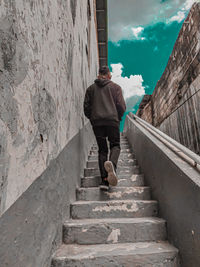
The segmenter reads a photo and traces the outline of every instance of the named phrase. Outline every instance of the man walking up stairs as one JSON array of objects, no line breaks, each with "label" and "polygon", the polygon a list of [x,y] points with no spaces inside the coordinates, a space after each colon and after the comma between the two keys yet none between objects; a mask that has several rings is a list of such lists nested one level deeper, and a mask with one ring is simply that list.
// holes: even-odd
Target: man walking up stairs
[{"label": "man walking up stairs", "polygon": [[[93,84],[87,89],[84,102],[84,112],[86,116],[91,122],[98,146],[98,159],[101,176],[102,182],[101,180],[100,188],[104,190],[108,190],[109,185],[116,186],[117,184],[117,178],[116,174],[117,164],[120,153],[120,122],[124,113],[126,109],[126,105],[123,96],[121,87],[111,81],[111,74],[109,68],[106,66],[100,67],[98,79],[96,79],[94,84]],[[109,161],[107,161],[108,155],[107,137],[110,145]]]}]

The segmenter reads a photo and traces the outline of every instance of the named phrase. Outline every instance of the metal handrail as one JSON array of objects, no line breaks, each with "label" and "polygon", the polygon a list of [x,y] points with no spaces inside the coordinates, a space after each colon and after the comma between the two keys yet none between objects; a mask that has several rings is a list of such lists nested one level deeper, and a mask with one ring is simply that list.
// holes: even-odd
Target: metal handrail
[{"label": "metal handrail", "polygon": [[176,141],[167,135],[150,124],[143,120],[137,116],[133,114],[130,115],[132,116],[128,115],[132,121],[132,118],[138,122],[139,124],[155,133],[164,139],[169,143],[182,152],[186,155],[195,162],[195,166],[200,165],[200,156],[199,156],[195,153],[181,144]]}]

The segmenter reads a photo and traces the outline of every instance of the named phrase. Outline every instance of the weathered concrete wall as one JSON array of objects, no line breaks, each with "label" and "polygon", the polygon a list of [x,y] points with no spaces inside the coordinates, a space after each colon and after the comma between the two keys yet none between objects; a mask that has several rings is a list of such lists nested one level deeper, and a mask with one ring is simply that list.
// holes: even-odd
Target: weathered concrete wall
[{"label": "weathered concrete wall", "polygon": [[139,108],[137,112],[137,115],[140,117],[142,114],[142,118],[152,124],[153,123],[152,112],[152,106],[151,95],[144,95],[142,102],[140,104]]},{"label": "weathered concrete wall", "polygon": [[1,213],[5,211],[33,182],[36,178],[42,174],[49,165],[52,160],[56,158],[72,137],[76,135],[86,122],[84,117],[82,104],[85,91],[88,86],[96,76],[98,67],[98,51],[96,34],[95,11],[95,0],[67,0],[63,1],[59,0],[42,1],[38,0],[19,0],[7,1],[1,0],[0,5],[0,186],[0,203]]},{"label": "weathered concrete wall", "polygon": [[167,231],[169,241],[177,247],[180,253],[181,267],[195,267],[200,266],[200,255],[199,251],[200,243],[200,229],[199,225],[200,219],[200,172],[193,167],[188,163],[178,156],[153,135],[134,120],[127,116],[125,124],[125,132],[143,173],[144,173],[146,185],[151,186],[152,198],[159,201],[159,216],[167,221]]},{"label": "weathered concrete wall", "polygon": [[[200,112],[200,94],[195,92],[199,91],[200,71],[200,3],[195,3],[192,8],[182,27],[166,68],[160,80],[157,84],[150,102],[143,109],[139,111],[141,117],[151,123],[155,126],[158,127],[172,137],[197,153],[200,153],[199,141],[200,135],[200,126],[199,122]],[[176,111],[175,111],[180,106],[182,107]],[[192,98],[188,101],[187,101],[190,97]]]},{"label": "weathered concrete wall", "polygon": [[[159,128],[160,130],[164,132],[170,136],[174,139],[198,154],[200,154],[200,90],[196,90],[199,89],[200,79],[200,74],[199,77],[193,82],[180,103],[184,103],[184,104],[179,107],[176,111],[163,121]],[[190,99],[185,102],[185,100]]]},{"label": "weathered concrete wall", "polygon": [[79,131],[68,143],[58,156],[57,158],[52,160],[47,168],[30,186],[0,218],[0,230],[1,234],[0,251],[0,267],[49,267],[51,262],[51,258],[54,252],[62,243],[62,226],[65,220],[70,219],[70,203],[74,202],[76,198],[76,188],[80,187],[80,178],[83,172],[91,145],[94,141],[94,136],[91,130],[90,122],[84,128]]}]

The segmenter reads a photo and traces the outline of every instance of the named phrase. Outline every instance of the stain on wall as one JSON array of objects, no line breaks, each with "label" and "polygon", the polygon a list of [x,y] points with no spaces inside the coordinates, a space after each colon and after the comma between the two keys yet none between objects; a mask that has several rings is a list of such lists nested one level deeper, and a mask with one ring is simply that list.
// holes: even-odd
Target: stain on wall
[{"label": "stain on wall", "polygon": [[17,27],[16,22],[13,16],[9,15],[0,19],[0,99],[1,103],[0,108],[0,119],[6,124],[9,129],[13,137],[17,131],[17,127],[18,107],[17,102],[14,98],[14,86],[19,85],[25,77],[27,73],[27,63],[25,59],[24,45],[22,40],[18,40],[18,31]]},{"label": "stain on wall", "polygon": [[72,12],[73,25],[75,25],[76,15],[77,1],[78,0],[70,0],[71,14]]},{"label": "stain on wall", "polygon": [[[92,83],[98,72],[98,57],[95,18],[95,5],[93,0],[89,1],[92,15],[88,19],[88,0],[76,1],[69,0],[65,1],[57,0],[42,1],[38,0],[13,0],[13,1],[0,1],[0,111],[1,145],[0,164],[1,172],[0,179],[1,187],[0,191],[1,207],[1,213],[5,211],[44,171],[49,165],[51,160],[55,159],[66,145],[88,121],[84,116],[82,103],[87,86]],[[87,53],[83,47],[90,47]]]},{"label": "stain on wall", "polygon": [[[53,98],[51,96],[47,91],[45,88],[43,88],[37,92],[33,97],[32,102],[33,116],[34,114],[34,120],[38,128],[37,141],[36,141],[34,138],[32,146],[34,150],[36,144],[38,140],[38,142],[45,143],[43,142],[48,142],[50,141],[54,146],[53,153],[47,155],[47,165],[49,164],[50,160],[57,156],[58,152],[60,149],[57,138],[58,124],[58,119],[56,115],[56,105]],[[32,150],[30,154],[27,150],[27,154],[25,155],[25,159],[32,155]]]},{"label": "stain on wall", "polygon": [[9,166],[10,159],[10,155],[8,154],[7,141],[7,130],[4,123],[0,120],[0,212],[2,212],[5,208],[5,196],[7,189],[8,170]]}]

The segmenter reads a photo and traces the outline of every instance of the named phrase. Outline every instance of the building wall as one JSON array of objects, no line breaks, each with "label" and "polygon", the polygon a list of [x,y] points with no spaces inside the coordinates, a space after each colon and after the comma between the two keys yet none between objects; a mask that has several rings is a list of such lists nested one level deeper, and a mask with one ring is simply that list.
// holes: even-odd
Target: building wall
[{"label": "building wall", "polygon": [[[172,137],[197,153],[200,153],[198,142],[200,137],[200,126],[199,122],[200,112],[200,94],[196,92],[199,90],[200,68],[200,3],[195,3],[184,23],[174,47],[173,51],[170,57],[166,68],[161,78],[157,84],[153,94],[151,100],[148,104],[151,108],[145,106],[141,112],[140,110],[141,117],[162,130]],[[191,100],[186,100],[191,97]]]},{"label": "building wall", "polygon": [[149,102],[143,107],[142,112],[142,118],[152,124],[153,123],[152,112],[152,103],[151,101]]},{"label": "building wall", "polygon": [[179,108],[167,118],[165,119],[159,127],[159,129],[167,134],[180,143],[187,147],[191,150],[200,155],[200,92],[199,88],[200,80],[200,75],[190,86],[182,100],[180,104],[180,108]]},{"label": "building wall", "polygon": [[16,0],[10,1],[2,0],[0,4],[0,186],[0,208],[2,213],[10,207],[15,201],[47,168],[52,160],[56,158],[69,141],[83,128],[87,121],[83,114],[83,102],[85,90],[96,76],[98,67],[98,54],[95,11],[95,0],[68,0],[64,1],[58,0],[41,1],[37,0]]}]

